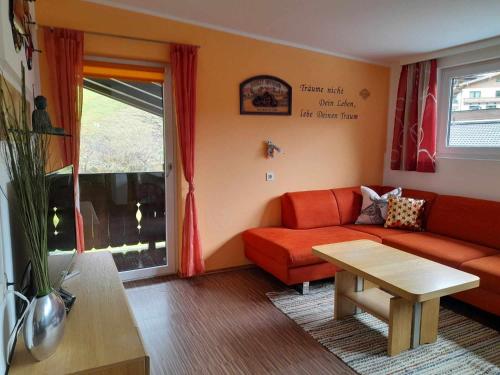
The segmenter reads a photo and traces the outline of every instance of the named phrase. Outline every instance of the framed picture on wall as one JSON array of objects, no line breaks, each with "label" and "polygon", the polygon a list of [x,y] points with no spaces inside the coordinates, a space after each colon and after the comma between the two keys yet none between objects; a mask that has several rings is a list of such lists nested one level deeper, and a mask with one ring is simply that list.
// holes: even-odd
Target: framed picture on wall
[{"label": "framed picture on wall", "polygon": [[290,85],[280,78],[268,75],[260,75],[249,78],[240,84],[240,114],[245,115],[291,115],[292,95],[292,89]]}]

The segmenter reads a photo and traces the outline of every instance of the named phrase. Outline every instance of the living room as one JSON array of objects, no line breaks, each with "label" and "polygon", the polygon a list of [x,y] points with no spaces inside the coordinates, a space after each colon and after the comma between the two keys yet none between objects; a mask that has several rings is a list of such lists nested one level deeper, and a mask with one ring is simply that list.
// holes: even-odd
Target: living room
[{"label": "living room", "polygon": [[[0,8],[3,130],[0,205],[3,344],[1,370],[11,373],[125,373],[180,374],[203,373],[500,373],[500,241],[500,194],[498,188],[500,172],[500,4],[495,0],[422,2],[398,1],[265,2],[116,0],[4,0]],[[32,144],[45,162],[38,178],[53,190],[26,198],[25,190],[35,187],[20,156],[31,157]],[[36,323],[37,304],[50,295],[64,310],[49,326]],[[29,212],[42,214],[35,224]]]}]

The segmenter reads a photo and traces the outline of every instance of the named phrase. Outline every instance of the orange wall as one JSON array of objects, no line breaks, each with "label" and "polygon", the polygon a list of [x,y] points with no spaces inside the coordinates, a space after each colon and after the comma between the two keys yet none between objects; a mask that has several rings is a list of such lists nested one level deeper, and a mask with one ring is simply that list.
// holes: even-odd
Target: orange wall
[{"label": "orange wall", "polygon": [[[317,189],[382,182],[384,146],[385,146],[389,73],[388,68],[261,41],[164,19],[75,0],[37,0],[37,17],[39,24],[200,45],[199,62],[195,185],[204,258],[208,270],[230,267],[246,264],[240,233],[249,227],[280,224],[279,197],[285,191]],[[245,79],[258,74],[275,75],[287,81],[294,89],[292,116],[239,116],[238,84]],[[347,97],[355,99],[359,121],[306,119],[299,117],[300,109],[310,107],[316,110],[319,96],[301,94],[299,90],[300,83],[310,83],[326,86],[343,86]],[[102,38],[93,38],[86,48],[87,53],[101,54],[118,57],[157,60],[164,54],[164,61],[168,61],[167,47],[155,44],[144,47],[127,48],[108,38],[103,49]],[[271,139],[284,150],[270,161],[263,157],[263,140]],[[372,95],[366,100],[360,99],[358,92],[366,87]],[[275,171],[276,181],[265,182],[265,171]],[[182,184],[182,195],[186,193],[186,185]]]}]

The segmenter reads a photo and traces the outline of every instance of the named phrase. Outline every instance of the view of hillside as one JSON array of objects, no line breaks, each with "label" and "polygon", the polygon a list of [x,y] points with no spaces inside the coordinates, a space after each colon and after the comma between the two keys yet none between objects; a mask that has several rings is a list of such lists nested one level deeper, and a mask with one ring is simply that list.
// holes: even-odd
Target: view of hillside
[{"label": "view of hillside", "polygon": [[82,121],[81,130],[80,173],[156,172],[161,172],[163,168],[163,117],[157,116],[84,88]]}]

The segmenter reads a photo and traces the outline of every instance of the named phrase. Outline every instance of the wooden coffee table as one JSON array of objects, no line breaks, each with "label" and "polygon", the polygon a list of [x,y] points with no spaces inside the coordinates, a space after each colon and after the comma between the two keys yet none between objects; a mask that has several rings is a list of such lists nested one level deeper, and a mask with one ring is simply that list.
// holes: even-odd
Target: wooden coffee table
[{"label": "wooden coffee table", "polygon": [[340,319],[363,310],[388,323],[389,327],[388,354],[392,356],[410,348],[415,348],[421,344],[434,343],[437,339],[440,297],[477,287],[480,281],[479,277],[400,250],[368,240],[359,240],[312,247],[313,254],[342,268],[335,276],[335,290],[334,319]]}]

